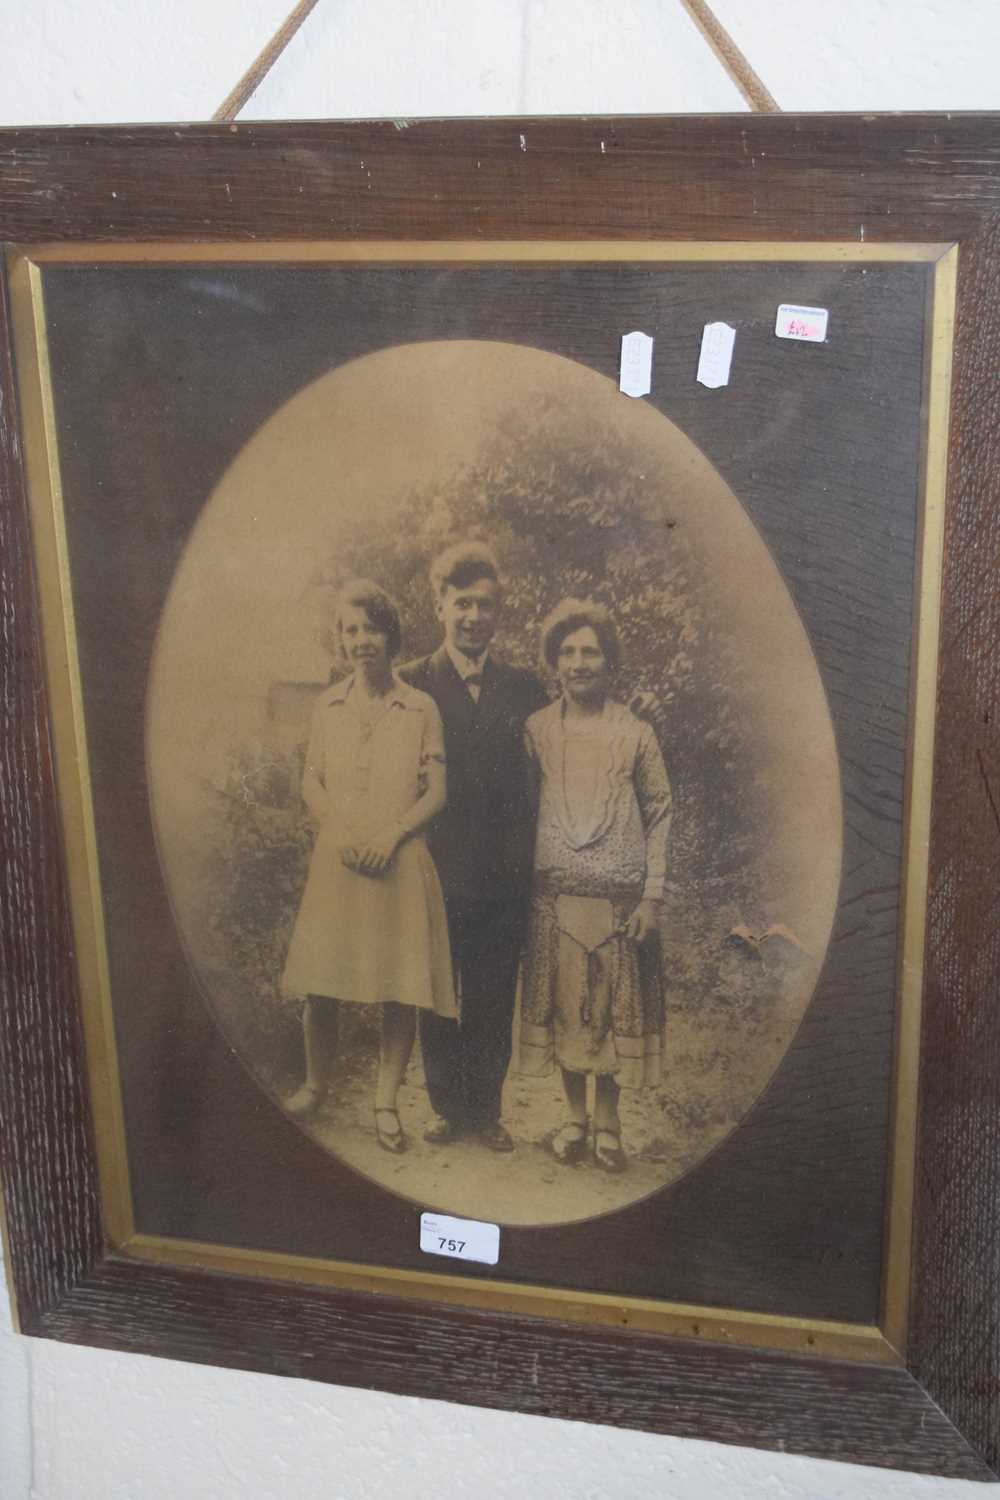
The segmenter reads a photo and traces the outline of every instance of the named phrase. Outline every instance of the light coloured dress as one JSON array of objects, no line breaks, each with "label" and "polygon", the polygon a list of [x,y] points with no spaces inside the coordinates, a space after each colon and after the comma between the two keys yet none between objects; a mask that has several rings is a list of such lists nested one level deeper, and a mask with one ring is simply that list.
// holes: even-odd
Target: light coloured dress
[{"label": "light coloured dress", "polygon": [[354,846],[407,814],[425,790],[425,769],[431,760],[444,762],[444,737],[440,715],[432,698],[395,678],[374,719],[362,717],[362,701],[353,676],[320,693],[313,714],[305,764],[323,786],[327,810],[321,821],[282,979],[282,991],[291,996],[320,995],[363,1003],[398,1002],[454,1017],[456,1009],[445,908],[437,872],[422,834],[411,835],[400,845],[387,872],[374,876],[357,873],[342,862],[340,848]]},{"label": "light coloured dress", "polygon": [[658,940],[640,946],[621,932],[640,899],[660,900],[663,894],[672,801],[668,777],[654,731],[624,706],[609,700],[599,717],[567,718],[561,699],[529,717],[526,726],[527,750],[541,780],[533,894],[523,970],[520,1070],[532,1077],[547,1074],[555,1061],[568,1071],[612,1075],[621,1087],[636,1088],[658,1083],[661,1079],[665,1010]]}]

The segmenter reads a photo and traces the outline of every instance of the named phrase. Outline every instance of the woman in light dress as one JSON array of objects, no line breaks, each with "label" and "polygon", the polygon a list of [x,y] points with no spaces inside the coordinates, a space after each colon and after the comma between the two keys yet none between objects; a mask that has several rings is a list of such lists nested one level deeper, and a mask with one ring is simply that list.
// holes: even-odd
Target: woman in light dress
[{"label": "woman in light dress", "polygon": [[454,1018],[456,1011],[445,910],[437,874],[422,832],[446,804],[446,782],[443,728],[432,698],[402,682],[391,667],[401,645],[400,617],[395,604],[379,585],[358,579],[340,591],[335,627],[350,675],[320,694],[313,714],[302,784],[304,799],[319,829],[281,983],[286,994],[305,997],[303,1016],[306,1070],[304,1083],[285,1105],[297,1118],[315,1114],[328,1091],[334,1050],[337,1001],[381,1006],[381,1039],[374,1113],[376,1139],[385,1150],[400,1154],[407,1146],[397,1110],[397,1097],[413,1047],[418,1008]]},{"label": "woman in light dress", "polygon": [[587,1078],[594,1076],[593,1149],[597,1165],[613,1173],[626,1168],[618,1111],[619,1089],[655,1085],[661,1078],[664,1005],[659,952],[659,923],[671,813],[671,789],[653,728],[608,695],[620,658],[617,632],[608,610],[594,603],[568,599],[554,610],[542,627],[542,660],[558,675],[562,696],[526,720],[527,751],[538,775],[540,798],[532,905],[523,967],[521,1072],[544,1076],[556,1061],[561,1070],[568,1117],[550,1144],[562,1164],[578,1162],[587,1150]]}]

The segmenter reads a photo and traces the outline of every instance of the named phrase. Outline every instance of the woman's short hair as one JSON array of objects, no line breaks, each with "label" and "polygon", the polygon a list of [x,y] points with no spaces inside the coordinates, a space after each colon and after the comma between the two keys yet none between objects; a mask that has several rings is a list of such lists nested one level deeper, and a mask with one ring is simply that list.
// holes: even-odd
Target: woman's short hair
[{"label": "woman's short hair", "polygon": [[500,585],[500,573],[496,557],[486,544],[476,541],[464,541],[449,546],[433,560],[429,571],[432,592],[435,600],[441,599],[447,587],[465,588],[483,579],[488,579]]},{"label": "woman's short hair", "polygon": [[543,666],[556,670],[560,650],[566,637],[582,628],[589,627],[594,631],[610,669],[617,672],[621,664],[621,653],[617,629],[610,611],[605,606],[593,601],[568,598],[559,603],[544,620],[541,629],[541,654]]},{"label": "woman's short hair", "polygon": [[336,599],[334,619],[334,629],[338,641],[343,651],[342,628],[342,615],[345,607],[363,608],[372,625],[387,636],[389,659],[394,659],[400,652],[402,641],[402,629],[399,609],[389,594],[372,580],[361,578],[349,581],[339,591]]}]

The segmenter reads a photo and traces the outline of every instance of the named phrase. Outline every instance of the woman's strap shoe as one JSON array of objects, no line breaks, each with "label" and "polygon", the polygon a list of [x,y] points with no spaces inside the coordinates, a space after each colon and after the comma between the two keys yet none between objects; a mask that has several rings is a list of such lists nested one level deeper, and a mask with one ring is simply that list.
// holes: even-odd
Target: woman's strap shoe
[{"label": "woman's strap shoe", "polygon": [[620,1134],[608,1129],[600,1129],[595,1132],[594,1154],[597,1164],[605,1171],[615,1174],[621,1173],[626,1169],[627,1159],[621,1145]]},{"label": "woman's strap shoe", "polygon": [[383,1149],[393,1154],[402,1154],[407,1148],[407,1143],[396,1109],[388,1107],[379,1107],[374,1110],[375,1128],[378,1143]]},{"label": "woman's strap shoe", "polygon": [[587,1125],[572,1121],[563,1125],[552,1138],[550,1144],[551,1152],[560,1163],[566,1165],[573,1165],[580,1161],[585,1153],[587,1142]]},{"label": "woman's strap shoe", "polygon": [[309,1118],[317,1113],[326,1095],[326,1087],[307,1083],[303,1083],[284,1103],[285,1112],[294,1118],[299,1119]]}]

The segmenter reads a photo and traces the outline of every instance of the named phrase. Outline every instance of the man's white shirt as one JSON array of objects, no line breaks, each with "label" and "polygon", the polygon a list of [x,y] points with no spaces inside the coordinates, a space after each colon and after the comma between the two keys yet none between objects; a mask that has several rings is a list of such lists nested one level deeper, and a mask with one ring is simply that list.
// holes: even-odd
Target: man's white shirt
[{"label": "man's white shirt", "polygon": [[[489,650],[485,650],[476,661],[454,648],[446,641],[445,649],[455,669],[473,700],[478,703],[482,685],[481,680]],[[476,681],[468,682],[469,677],[474,677]]]}]

